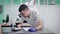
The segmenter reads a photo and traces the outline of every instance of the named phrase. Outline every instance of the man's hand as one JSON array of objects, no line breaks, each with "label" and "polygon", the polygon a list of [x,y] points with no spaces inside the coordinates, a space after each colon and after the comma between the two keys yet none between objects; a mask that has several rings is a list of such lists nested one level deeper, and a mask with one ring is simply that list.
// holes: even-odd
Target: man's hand
[{"label": "man's hand", "polygon": [[38,25],[37,25],[36,29],[39,30],[43,28],[43,24],[42,21],[38,21]]}]

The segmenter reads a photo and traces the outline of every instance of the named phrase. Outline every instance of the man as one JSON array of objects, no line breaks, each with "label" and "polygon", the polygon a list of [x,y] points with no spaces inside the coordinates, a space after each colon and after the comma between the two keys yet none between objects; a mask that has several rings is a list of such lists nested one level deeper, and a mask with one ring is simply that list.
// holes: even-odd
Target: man
[{"label": "man", "polygon": [[[20,14],[18,15],[21,19],[23,22],[24,20],[28,22],[26,23],[32,24],[32,27],[37,30],[44,28],[43,27],[42,21],[39,16],[36,12],[30,10],[27,5],[23,4],[19,7],[19,10]],[[22,24],[23,24],[23,23],[22,22]]]}]

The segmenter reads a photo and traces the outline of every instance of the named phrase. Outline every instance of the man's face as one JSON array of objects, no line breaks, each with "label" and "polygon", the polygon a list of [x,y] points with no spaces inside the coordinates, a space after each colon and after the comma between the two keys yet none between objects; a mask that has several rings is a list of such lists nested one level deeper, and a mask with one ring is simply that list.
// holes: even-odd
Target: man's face
[{"label": "man's face", "polygon": [[24,9],[26,10],[22,10],[21,14],[25,17],[29,16],[30,12],[30,10],[28,9]]}]

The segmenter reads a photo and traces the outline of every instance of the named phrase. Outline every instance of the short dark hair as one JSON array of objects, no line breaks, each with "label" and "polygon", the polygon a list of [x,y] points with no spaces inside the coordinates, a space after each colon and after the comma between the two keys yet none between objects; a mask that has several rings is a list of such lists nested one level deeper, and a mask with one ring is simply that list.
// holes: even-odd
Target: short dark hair
[{"label": "short dark hair", "polygon": [[20,4],[19,11],[19,12],[23,12],[21,11],[24,10],[28,8],[28,6],[24,4],[22,4],[21,6]]}]

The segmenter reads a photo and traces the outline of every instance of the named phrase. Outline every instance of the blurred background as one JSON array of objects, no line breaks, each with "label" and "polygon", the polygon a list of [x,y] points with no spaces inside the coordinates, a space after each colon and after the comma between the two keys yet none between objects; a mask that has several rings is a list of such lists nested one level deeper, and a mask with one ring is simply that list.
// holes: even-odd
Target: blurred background
[{"label": "blurred background", "polygon": [[19,14],[18,9],[21,4],[26,4],[30,7],[29,8],[35,11],[39,12],[39,14],[42,14],[43,21],[44,23],[44,27],[47,27],[57,34],[60,34],[60,0],[34,0],[36,1],[32,0],[0,0],[0,24],[4,23],[3,22],[3,19],[6,19],[6,15],[9,15],[9,19],[15,19],[18,14]]}]

